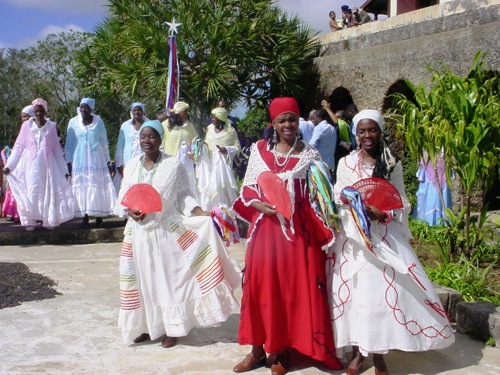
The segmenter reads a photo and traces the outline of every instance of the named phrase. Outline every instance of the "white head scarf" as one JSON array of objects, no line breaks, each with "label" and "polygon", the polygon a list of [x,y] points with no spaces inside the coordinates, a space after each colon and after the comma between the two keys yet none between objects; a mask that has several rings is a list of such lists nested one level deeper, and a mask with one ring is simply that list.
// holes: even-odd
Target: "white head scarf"
[{"label": "white head scarf", "polygon": [[179,114],[184,111],[189,109],[189,104],[185,102],[180,101],[175,103],[173,109],[170,111],[172,111],[176,114]]},{"label": "white head scarf", "polygon": [[380,112],[376,110],[370,109],[366,109],[368,110],[363,110],[356,114],[353,119],[354,128],[354,132],[356,135],[357,131],[357,126],[358,122],[364,119],[370,119],[376,122],[379,126],[382,132],[384,131],[384,124],[382,116]]},{"label": "white head scarf", "polygon": [[30,116],[31,117],[35,117],[34,107],[32,105],[28,105],[22,109],[22,113],[24,113]]},{"label": "white head scarf", "polygon": [[228,119],[228,115],[227,111],[223,108],[217,107],[212,110],[211,113],[213,115],[223,122],[226,123]]},{"label": "white head scarf", "polygon": [[89,98],[82,98],[80,102],[80,105],[85,104],[89,106],[92,111],[94,111],[95,105],[95,99]]}]

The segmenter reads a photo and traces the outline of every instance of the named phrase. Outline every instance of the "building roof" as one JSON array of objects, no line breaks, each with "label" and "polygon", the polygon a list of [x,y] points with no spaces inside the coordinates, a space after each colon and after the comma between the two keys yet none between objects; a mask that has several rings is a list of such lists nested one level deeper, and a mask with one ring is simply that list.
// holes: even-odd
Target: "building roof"
[{"label": "building roof", "polygon": [[388,0],[367,0],[364,4],[359,7],[369,13],[376,14],[388,15],[388,9],[389,7]]}]

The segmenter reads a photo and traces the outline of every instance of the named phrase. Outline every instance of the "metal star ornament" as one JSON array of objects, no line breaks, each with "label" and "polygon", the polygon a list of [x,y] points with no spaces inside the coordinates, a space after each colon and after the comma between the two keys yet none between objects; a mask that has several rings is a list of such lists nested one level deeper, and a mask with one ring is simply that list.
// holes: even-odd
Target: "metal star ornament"
[{"label": "metal star ornament", "polygon": [[178,33],[178,32],[177,28],[182,25],[181,23],[177,23],[175,18],[175,16],[171,22],[165,22],[169,27],[169,35],[173,35]]}]

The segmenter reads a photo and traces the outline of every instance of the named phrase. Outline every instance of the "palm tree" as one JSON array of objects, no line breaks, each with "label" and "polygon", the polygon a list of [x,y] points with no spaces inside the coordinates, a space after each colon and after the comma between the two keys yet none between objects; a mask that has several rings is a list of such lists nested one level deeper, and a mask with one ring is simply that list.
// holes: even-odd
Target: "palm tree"
[{"label": "palm tree", "polygon": [[216,100],[223,98],[230,104],[239,101],[251,104],[265,105],[271,97],[287,94],[299,97],[305,94],[304,85],[312,59],[316,52],[316,43],[312,40],[313,32],[296,17],[290,17],[278,9],[271,0],[189,0],[167,1],[133,0],[109,0],[109,16],[96,31],[93,42],[80,56],[81,74],[88,78],[88,90],[101,90],[153,102],[159,107],[164,100],[167,80],[168,47],[167,40],[168,27],[164,23],[174,18],[181,23],[178,36],[178,50],[181,74],[180,83],[181,97],[189,102],[196,111],[195,117],[204,118]]}]

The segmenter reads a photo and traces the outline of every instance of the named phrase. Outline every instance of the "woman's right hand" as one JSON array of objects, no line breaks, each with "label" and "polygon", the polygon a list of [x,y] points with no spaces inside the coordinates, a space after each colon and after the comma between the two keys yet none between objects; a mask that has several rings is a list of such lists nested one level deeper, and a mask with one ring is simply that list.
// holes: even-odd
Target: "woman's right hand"
[{"label": "woman's right hand", "polygon": [[8,175],[10,172],[10,168],[6,167],[3,169],[3,173],[6,175]]},{"label": "woman's right hand", "polygon": [[146,215],[144,212],[143,214],[141,210],[128,210],[127,212],[130,217],[134,220],[137,221],[143,221]]},{"label": "woman's right hand", "polygon": [[267,202],[264,202],[256,201],[252,203],[252,206],[261,212],[267,215],[273,215],[277,214],[276,208],[277,207]]}]

